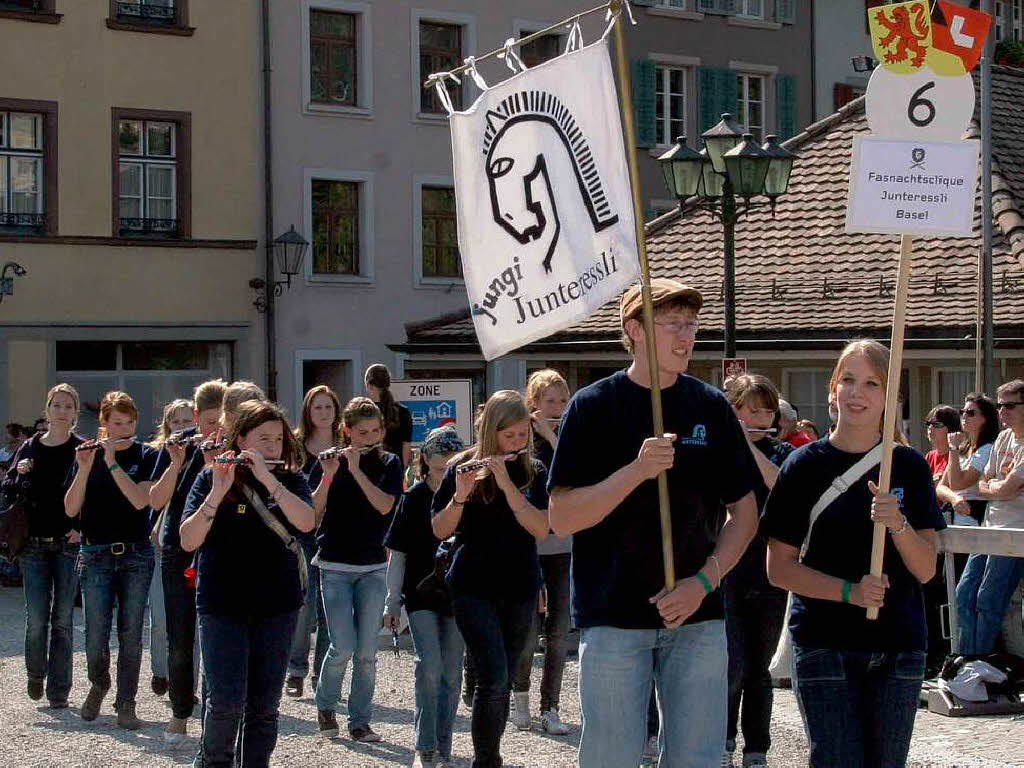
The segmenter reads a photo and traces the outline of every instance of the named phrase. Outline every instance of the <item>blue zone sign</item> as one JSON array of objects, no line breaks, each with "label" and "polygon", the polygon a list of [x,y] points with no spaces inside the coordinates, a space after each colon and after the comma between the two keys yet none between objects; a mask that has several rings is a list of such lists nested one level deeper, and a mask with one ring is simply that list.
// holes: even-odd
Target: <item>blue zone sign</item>
[{"label": "blue zone sign", "polygon": [[455,423],[456,409],[456,400],[431,400],[403,401],[411,412],[413,425],[412,442],[416,444],[421,443],[429,431],[435,428]]}]

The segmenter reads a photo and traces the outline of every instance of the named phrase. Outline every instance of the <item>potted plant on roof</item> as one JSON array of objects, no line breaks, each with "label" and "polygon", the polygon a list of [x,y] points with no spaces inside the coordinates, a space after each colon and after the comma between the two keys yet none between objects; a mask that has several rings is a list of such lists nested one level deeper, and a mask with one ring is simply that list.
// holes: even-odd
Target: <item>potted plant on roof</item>
[{"label": "potted plant on roof", "polygon": [[1018,67],[1024,66],[1024,42],[1012,39],[1005,39],[998,42],[995,51],[995,60],[997,64]]}]

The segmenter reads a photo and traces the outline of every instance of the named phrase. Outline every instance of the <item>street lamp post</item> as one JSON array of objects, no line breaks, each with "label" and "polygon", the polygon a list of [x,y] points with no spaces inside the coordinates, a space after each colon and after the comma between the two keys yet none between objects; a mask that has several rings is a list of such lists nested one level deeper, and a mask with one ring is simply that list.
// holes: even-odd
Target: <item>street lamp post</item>
[{"label": "street lamp post", "polygon": [[[724,233],[724,279],[723,284],[725,357],[736,357],[735,284],[735,225],[739,218],[753,207],[770,205],[773,215],[778,196],[786,192],[795,155],[779,145],[774,135],[767,136],[764,145],[760,147],[726,112],[718,124],[701,135],[705,147],[699,153],[686,146],[686,136],[677,138],[677,143],[659,158],[668,189],[680,202],[680,208],[687,202],[707,210],[722,222]],[[752,202],[751,198],[764,194],[769,200]],[[737,197],[744,199],[742,208],[737,201]]]}]

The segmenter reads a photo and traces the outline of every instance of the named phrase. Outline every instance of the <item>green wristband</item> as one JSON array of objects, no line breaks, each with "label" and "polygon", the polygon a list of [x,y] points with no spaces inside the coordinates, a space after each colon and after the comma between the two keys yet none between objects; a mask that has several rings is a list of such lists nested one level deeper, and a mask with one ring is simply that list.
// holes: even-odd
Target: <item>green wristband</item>
[{"label": "green wristband", "polygon": [[843,579],[841,590],[841,601],[847,604],[850,602],[850,598],[851,582]]},{"label": "green wristband", "polygon": [[108,464],[108,468],[111,473],[112,474],[115,470],[120,469],[122,468],[120,466],[116,461],[109,465]]},{"label": "green wristband", "polygon": [[695,577],[703,586],[705,590],[706,594],[710,594],[714,590],[708,578],[699,570],[695,575]]}]

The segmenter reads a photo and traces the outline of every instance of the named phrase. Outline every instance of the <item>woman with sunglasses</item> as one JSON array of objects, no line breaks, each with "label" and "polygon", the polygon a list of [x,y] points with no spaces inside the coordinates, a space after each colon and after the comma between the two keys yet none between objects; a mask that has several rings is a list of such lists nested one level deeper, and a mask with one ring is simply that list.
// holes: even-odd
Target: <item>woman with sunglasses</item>
[{"label": "woman with sunglasses", "polygon": [[977,486],[990,456],[993,444],[999,433],[999,418],[995,404],[983,393],[971,393],[966,396],[964,406],[961,412],[962,430],[948,435],[949,462],[937,489],[939,501],[951,505],[954,514],[953,521],[956,525],[979,525],[983,522],[987,501],[980,496]]},{"label": "woman with sunglasses", "polygon": [[928,414],[925,421],[927,439],[932,447],[925,455],[926,460],[932,472],[934,483],[938,484],[942,477],[949,459],[949,445],[948,436],[958,431],[960,427],[960,419],[956,409],[948,405],[937,405]]},{"label": "woman with sunglasses", "polygon": [[[1003,384],[997,391],[998,414],[1004,429],[995,440],[986,467],[978,483],[978,494],[989,502],[983,525],[992,528],[1024,528],[1024,380],[1019,379]],[[1012,595],[1024,573],[1024,559],[975,553],[970,555],[956,591],[959,624],[958,652],[962,654],[990,654],[1002,626],[1003,618]]]}]

